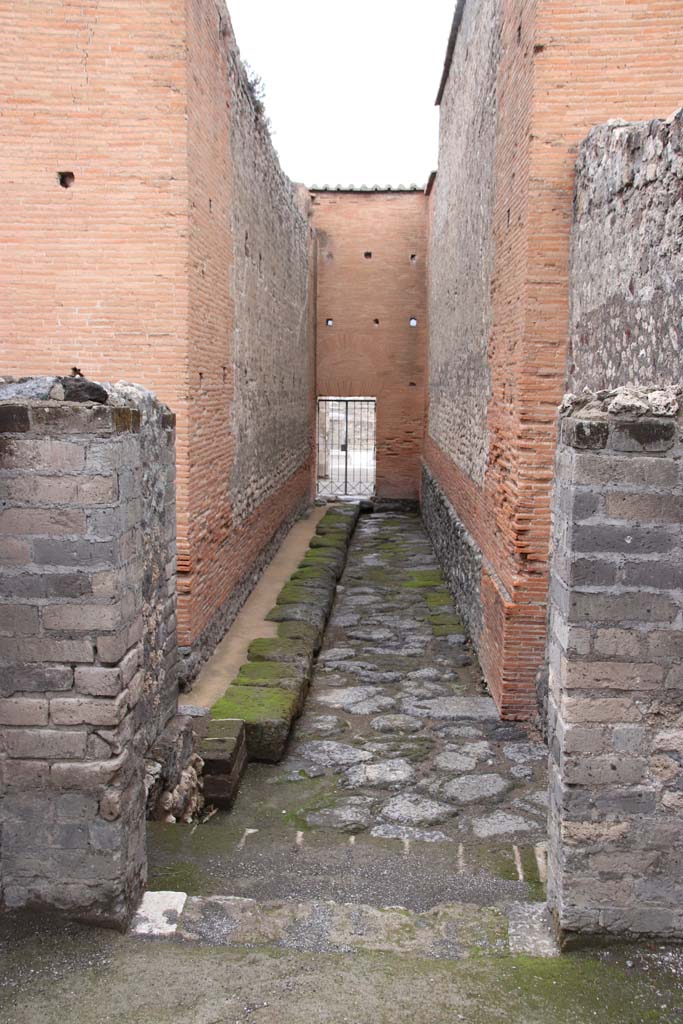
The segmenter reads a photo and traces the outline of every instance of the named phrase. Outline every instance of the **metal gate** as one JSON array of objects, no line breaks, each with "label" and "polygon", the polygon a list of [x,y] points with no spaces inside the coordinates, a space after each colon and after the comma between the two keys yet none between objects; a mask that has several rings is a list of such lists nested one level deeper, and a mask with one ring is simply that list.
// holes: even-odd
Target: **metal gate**
[{"label": "metal gate", "polygon": [[317,455],[317,494],[322,497],[346,497],[373,496],[375,487],[376,402],[374,398],[326,398],[318,398]]}]

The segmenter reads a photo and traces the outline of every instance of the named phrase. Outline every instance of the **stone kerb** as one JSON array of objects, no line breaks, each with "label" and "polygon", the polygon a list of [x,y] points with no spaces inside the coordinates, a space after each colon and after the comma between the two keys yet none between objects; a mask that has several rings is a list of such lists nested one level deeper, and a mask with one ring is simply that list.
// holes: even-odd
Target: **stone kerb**
[{"label": "stone kerb", "polygon": [[177,697],[175,615],[174,417],[150,395],[138,387],[45,378],[0,384],[0,767],[2,783],[1,898],[4,907],[48,906],[115,925],[124,925],[142,892],[146,876],[144,762],[144,752],[175,711]]},{"label": "stone kerb", "polygon": [[229,807],[233,801],[247,760],[277,763],[284,756],[293,723],[302,711],[310,683],[313,666],[335,598],[336,587],[344,568],[348,548],[360,514],[360,505],[351,504],[332,506],[321,520],[302,561],[278,595],[276,605],[265,618],[277,623],[278,636],[256,638],[249,646],[246,662],[211,710],[212,721],[200,749],[204,764],[205,796],[218,806]]},{"label": "stone kerb", "polygon": [[683,513],[683,449],[679,405],[683,388],[626,388],[564,400],[556,464],[549,634],[550,850],[548,898],[562,931],[683,937],[683,883],[680,872],[680,850],[683,843]]}]

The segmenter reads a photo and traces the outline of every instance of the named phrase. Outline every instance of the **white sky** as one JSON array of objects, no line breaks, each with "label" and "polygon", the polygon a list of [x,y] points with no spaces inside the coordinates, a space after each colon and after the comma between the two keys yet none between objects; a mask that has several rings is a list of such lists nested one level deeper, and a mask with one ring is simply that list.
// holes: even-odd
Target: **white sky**
[{"label": "white sky", "polygon": [[434,106],[456,0],[242,0],[227,0],[241,55],[264,82],[267,115],[283,169],[293,179],[309,185],[425,184],[431,170],[436,169],[438,112]]}]

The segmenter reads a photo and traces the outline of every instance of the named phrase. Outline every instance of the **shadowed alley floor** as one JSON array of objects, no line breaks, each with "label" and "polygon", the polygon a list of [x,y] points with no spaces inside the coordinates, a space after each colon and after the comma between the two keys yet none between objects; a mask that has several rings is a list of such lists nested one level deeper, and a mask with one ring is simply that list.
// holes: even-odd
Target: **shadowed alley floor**
[{"label": "shadowed alley floor", "polygon": [[251,764],[233,810],[194,830],[152,826],[150,888],[182,889],[194,894],[229,894],[263,899],[330,898],[427,910],[439,902],[464,900],[482,905],[543,898],[546,749],[528,726],[500,722],[443,581],[419,515],[377,514],[359,519],[304,712],[295,729],[285,761],[276,766]]}]

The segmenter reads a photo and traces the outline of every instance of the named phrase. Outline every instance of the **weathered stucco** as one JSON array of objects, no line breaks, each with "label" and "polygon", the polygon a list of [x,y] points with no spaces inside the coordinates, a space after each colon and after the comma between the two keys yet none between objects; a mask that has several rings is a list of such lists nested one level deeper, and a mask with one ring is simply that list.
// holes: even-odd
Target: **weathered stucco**
[{"label": "weathered stucco", "polygon": [[683,109],[668,121],[657,120],[633,124],[614,122],[594,129],[580,148],[577,169],[571,265],[571,318],[569,364],[569,387],[578,392],[584,387],[610,388],[625,384],[672,383],[683,379],[683,131]]},{"label": "weathered stucco", "polygon": [[429,428],[432,439],[477,483],[483,483],[488,454],[487,406],[490,394],[490,374],[487,357],[492,318],[491,287],[494,247],[492,224],[494,201],[496,135],[496,79],[500,56],[500,11],[496,0],[465,4],[452,64],[441,101],[441,124],[438,174],[433,195],[429,287],[430,344],[429,353],[430,400],[429,405]]}]

